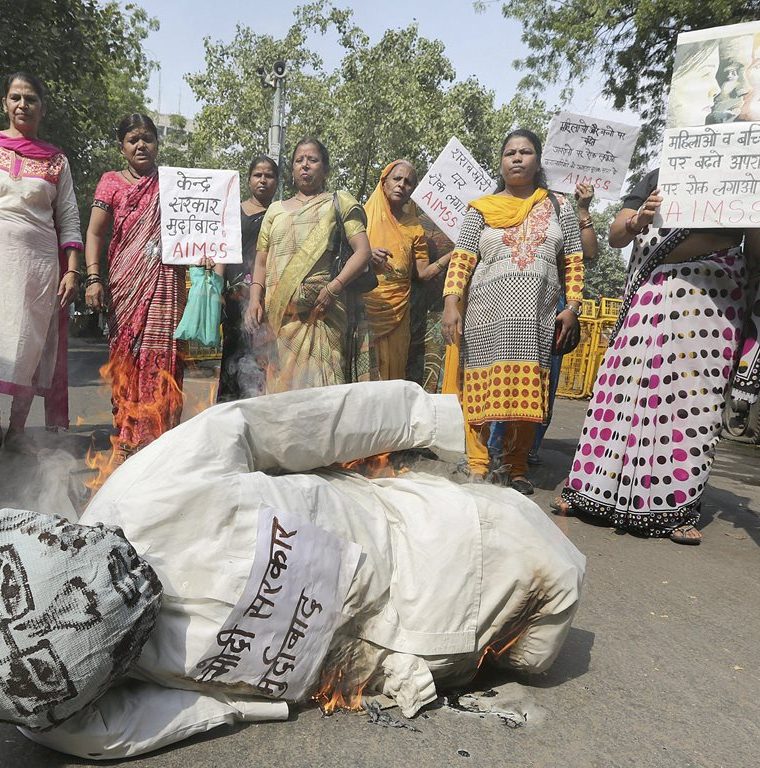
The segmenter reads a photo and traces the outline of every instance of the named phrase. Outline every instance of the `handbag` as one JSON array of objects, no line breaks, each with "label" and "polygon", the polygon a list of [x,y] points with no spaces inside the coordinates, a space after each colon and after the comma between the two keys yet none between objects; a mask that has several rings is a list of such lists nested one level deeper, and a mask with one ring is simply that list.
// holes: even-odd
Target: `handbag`
[{"label": "handbag", "polygon": [[191,285],[186,306],[179,324],[174,333],[174,340],[196,341],[204,346],[217,347],[221,341],[219,328],[221,319],[223,278],[212,271],[199,266],[190,266],[189,271]]},{"label": "handbag", "polygon": [[[346,235],[344,223],[337,192],[333,193],[333,205],[335,210],[336,226],[336,241],[333,248],[334,257],[331,264],[330,275],[332,281],[339,275],[349,258],[353,255],[353,251]],[[362,294],[369,292],[378,286],[378,279],[368,263],[364,271],[357,276],[353,281],[346,286],[346,292]]]}]

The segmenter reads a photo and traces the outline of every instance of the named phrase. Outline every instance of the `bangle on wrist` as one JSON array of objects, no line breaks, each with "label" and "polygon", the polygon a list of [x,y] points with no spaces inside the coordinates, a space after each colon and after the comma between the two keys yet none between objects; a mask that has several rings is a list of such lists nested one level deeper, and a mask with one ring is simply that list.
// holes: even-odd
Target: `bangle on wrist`
[{"label": "bangle on wrist", "polygon": [[340,298],[339,297],[339,295],[332,290],[331,290],[329,282],[328,284],[326,284],[325,288],[328,294],[334,299]]},{"label": "bangle on wrist", "polygon": [[70,269],[70,270],[65,271],[62,277],[66,277],[69,274],[74,274],[77,278],[80,283],[82,278],[82,277],[80,272],[78,270],[74,270]]},{"label": "bangle on wrist", "polygon": [[255,281],[251,281],[251,286],[259,286],[262,290],[262,292],[265,291],[265,287],[261,282]]},{"label": "bangle on wrist", "polygon": [[334,281],[340,284],[341,290],[345,289],[345,285],[341,278],[337,276],[333,278],[333,282]]}]

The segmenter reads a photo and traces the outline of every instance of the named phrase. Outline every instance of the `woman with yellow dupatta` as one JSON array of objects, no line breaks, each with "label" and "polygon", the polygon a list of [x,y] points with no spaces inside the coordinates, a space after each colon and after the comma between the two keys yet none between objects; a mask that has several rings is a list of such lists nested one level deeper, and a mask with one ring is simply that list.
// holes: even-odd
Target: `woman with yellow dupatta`
[{"label": "woman with yellow dupatta", "polygon": [[[448,345],[458,344],[461,335],[461,356],[448,352],[444,392],[456,391],[455,369],[461,358],[462,374],[459,383],[466,428],[468,463],[473,476],[485,477],[489,470],[488,435],[491,422],[507,421],[501,476],[507,476],[513,488],[529,496],[534,490],[527,476],[527,459],[536,425],[544,422],[548,412],[549,377],[552,350],[561,347],[579,319],[583,285],[583,262],[579,224],[570,200],[548,193],[541,163],[541,142],[531,131],[520,129],[509,134],[501,148],[501,180],[496,193],[471,201],[447,274],[444,292],[443,335]],[[560,280],[564,280],[567,308],[557,314],[556,307],[560,292]],[[461,317],[466,294],[466,312]]]},{"label": "woman with yellow dupatta", "polygon": [[[330,169],[328,150],[315,138],[304,138],[296,144],[291,163],[296,194],[289,199],[271,204],[262,221],[252,279],[249,304],[244,318],[246,328],[253,334],[266,321],[274,337],[273,353],[267,368],[266,393],[346,383],[350,299],[345,290],[368,267],[370,256],[363,208],[344,190],[333,194],[325,191],[325,182]],[[348,241],[353,251],[340,272],[331,279],[331,264],[340,241],[336,209],[336,202]],[[350,380],[368,380],[370,376],[368,330],[365,326],[358,360],[352,360]]]},{"label": "woman with yellow dupatta", "polygon": [[372,251],[372,263],[378,278],[378,287],[364,296],[366,309],[376,353],[380,380],[405,379],[411,338],[410,329],[410,299],[412,278],[416,276],[423,281],[442,273],[440,268],[429,264],[426,236],[410,197],[417,184],[417,175],[414,166],[407,160],[396,160],[384,168],[377,186],[365,205],[367,217],[367,232]]}]

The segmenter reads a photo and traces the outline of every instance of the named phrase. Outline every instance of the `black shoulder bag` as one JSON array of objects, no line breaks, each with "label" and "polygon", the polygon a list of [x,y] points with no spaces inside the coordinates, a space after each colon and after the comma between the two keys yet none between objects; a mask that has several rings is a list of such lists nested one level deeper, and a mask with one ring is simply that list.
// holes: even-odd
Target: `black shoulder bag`
[{"label": "black shoulder bag", "polygon": [[[334,255],[332,260],[330,272],[331,280],[336,278],[345,266],[349,258],[354,254],[346,235],[344,223],[337,192],[333,196],[333,205],[335,210],[336,226],[335,236],[332,250]],[[378,280],[369,263],[364,271],[360,274],[350,283],[346,287],[347,293],[357,293],[361,294],[369,292],[378,286]]]}]

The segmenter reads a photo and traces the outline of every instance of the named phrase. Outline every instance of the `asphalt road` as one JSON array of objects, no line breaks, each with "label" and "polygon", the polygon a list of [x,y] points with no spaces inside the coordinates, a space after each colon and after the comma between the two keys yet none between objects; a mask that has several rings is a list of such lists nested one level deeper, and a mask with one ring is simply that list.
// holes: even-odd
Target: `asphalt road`
[{"label": "asphalt road", "polygon": [[[222,728],[159,752],[114,765],[169,767],[344,768],[519,766],[542,768],[750,768],[760,764],[760,515],[760,451],[754,447],[724,442],[720,447],[703,508],[704,543],[698,547],[679,546],[667,540],[645,540],[573,519],[553,518],[588,558],[588,572],[582,604],[560,657],[548,672],[530,680],[485,675],[474,681],[460,701],[483,710],[494,707],[506,715],[461,712],[440,702],[410,722],[418,731],[372,723],[366,713],[339,714],[326,718],[316,709],[295,710],[288,722]],[[67,511],[85,499],[82,483],[87,476],[82,459],[94,429],[107,428],[111,416],[107,393],[98,383],[97,368],[106,353],[102,343],[74,341],[71,352],[71,411],[78,421],[67,435],[50,435],[40,428],[43,409],[35,402],[29,430],[40,446],[39,461],[0,453],[0,505]],[[584,402],[561,400],[543,450],[544,463],[535,472],[536,502],[545,510],[567,471],[585,410]],[[92,765],[36,746],[9,726],[0,725],[0,768],[37,768]],[[209,402],[212,379],[195,375],[186,381],[187,413],[197,412]],[[8,399],[0,395],[0,408],[7,422]],[[384,714],[405,723],[396,709]]]}]

